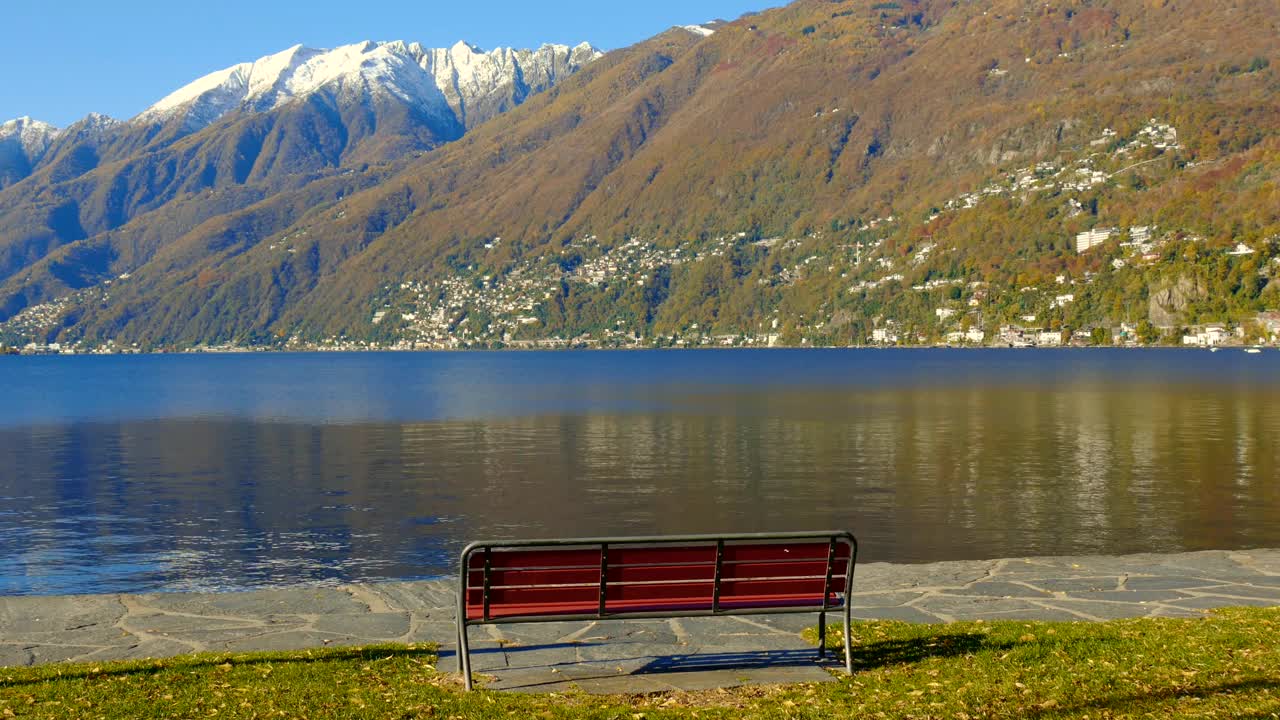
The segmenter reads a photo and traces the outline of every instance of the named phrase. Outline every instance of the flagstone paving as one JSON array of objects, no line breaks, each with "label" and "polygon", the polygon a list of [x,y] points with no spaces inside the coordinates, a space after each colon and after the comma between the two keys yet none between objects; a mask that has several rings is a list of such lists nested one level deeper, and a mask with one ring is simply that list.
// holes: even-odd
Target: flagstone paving
[{"label": "flagstone paving", "polygon": [[[267,590],[221,594],[166,594],[0,598],[0,666],[158,657],[201,651],[259,651],[380,643],[439,643],[441,670],[456,671],[453,580],[423,581]],[[1015,619],[1095,621],[1127,617],[1194,617],[1213,607],[1280,605],[1280,549],[1107,557],[1074,557],[950,562],[921,565],[866,564],[857,567],[851,611],[856,619],[888,619],[927,623],[983,619]],[[684,619],[549,623],[471,628],[474,667],[489,688],[541,692],[577,689],[597,693],[634,693],[832,679],[800,632],[817,622],[812,614]]]}]

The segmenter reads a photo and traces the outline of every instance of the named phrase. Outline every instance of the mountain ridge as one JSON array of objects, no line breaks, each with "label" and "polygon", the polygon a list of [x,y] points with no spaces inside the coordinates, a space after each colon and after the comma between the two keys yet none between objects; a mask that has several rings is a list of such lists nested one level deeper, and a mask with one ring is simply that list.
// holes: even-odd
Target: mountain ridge
[{"label": "mountain ridge", "polygon": [[[210,73],[174,91],[126,121],[93,112],[64,129],[26,116],[0,124],[0,148],[15,146],[32,173],[60,138],[67,144],[68,135],[100,134],[105,130],[128,125],[144,138],[126,145],[126,152],[136,152],[159,139],[172,141],[197,132],[234,113],[265,113],[322,92],[364,92],[366,102],[377,102],[388,95],[438,114],[455,116],[442,122],[464,128],[482,122],[603,55],[586,41],[574,47],[549,43],[533,50],[499,48],[486,52],[462,40],[450,48],[427,48],[418,43],[399,41],[377,42],[365,41],[327,50],[296,45],[278,53]],[[0,180],[0,190],[23,178]],[[503,87],[514,86],[511,92],[502,96]],[[483,106],[472,112],[473,103]]]},{"label": "mountain ridge", "polygon": [[365,41],[326,50],[296,45],[284,51],[206,75],[166,96],[139,114],[134,121],[163,121],[185,112],[189,131],[197,131],[235,110],[267,111],[336,85],[339,93],[353,85],[363,84],[366,92],[395,94],[405,102],[429,107],[443,100],[465,125],[466,103],[481,99],[502,85],[517,81],[517,75],[556,74],[557,65],[583,65],[602,54],[586,42],[573,47],[548,43],[535,50],[496,49],[486,52],[461,40],[449,48],[425,48],[418,43]]}]

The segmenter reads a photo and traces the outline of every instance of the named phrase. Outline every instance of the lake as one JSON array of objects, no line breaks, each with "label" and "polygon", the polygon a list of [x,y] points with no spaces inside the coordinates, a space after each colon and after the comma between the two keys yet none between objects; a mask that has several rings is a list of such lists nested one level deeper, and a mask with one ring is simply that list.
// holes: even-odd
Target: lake
[{"label": "lake", "polygon": [[1164,350],[728,350],[522,353],[287,354],[0,358],[0,595],[205,590],[432,577],[450,573],[461,546],[473,539],[848,528],[859,536],[862,560],[904,562],[1067,554],[1154,552],[1280,546],[1280,352]]}]

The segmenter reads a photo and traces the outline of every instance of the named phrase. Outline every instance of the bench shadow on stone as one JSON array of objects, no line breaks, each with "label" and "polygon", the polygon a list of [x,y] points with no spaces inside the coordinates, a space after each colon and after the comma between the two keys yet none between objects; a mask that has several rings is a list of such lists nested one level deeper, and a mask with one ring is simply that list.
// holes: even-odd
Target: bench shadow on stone
[{"label": "bench shadow on stone", "polygon": [[[907,640],[890,640],[854,646],[853,665],[855,673],[894,665],[914,663],[933,658],[946,658],[986,651],[1011,649],[1015,644],[993,642],[984,634],[962,633]],[[816,664],[843,669],[843,650],[829,649],[826,660],[819,661],[815,649],[799,649],[746,652],[702,653],[659,657],[637,670],[635,674],[651,674],[780,667],[810,666]]]},{"label": "bench shadow on stone", "polygon": [[635,671],[636,675],[693,672],[716,670],[741,670],[785,667],[812,666],[818,662],[816,649],[704,653],[658,657]]}]

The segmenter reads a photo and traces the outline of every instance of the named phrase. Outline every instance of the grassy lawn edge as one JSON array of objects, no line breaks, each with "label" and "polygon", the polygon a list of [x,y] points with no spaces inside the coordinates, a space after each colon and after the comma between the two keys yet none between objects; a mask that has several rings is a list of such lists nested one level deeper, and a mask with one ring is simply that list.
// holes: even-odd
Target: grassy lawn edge
[{"label": "grassy lawn edge", "polygon": [[[458,675],[436,671],[436,647],[394,645],[246,654],[204,654],[154,660],[0,668],[0,718],[494,718],[498,717],[655,719],[660,718],[1049,718],[1196,717],[1280,718],[1280,608],[1240,608],[1215,611],[1193,619],[1143,619],[1090,623],[1001,621],[927,625],[880,621],[854,624],[854,676],[836,672],[835,682],[631,696],[592,696],[581,693],[527,695],[486,691],[463,693]],[[842,651],[839,625],[830,628],[826,640],[837,655]]]}]

